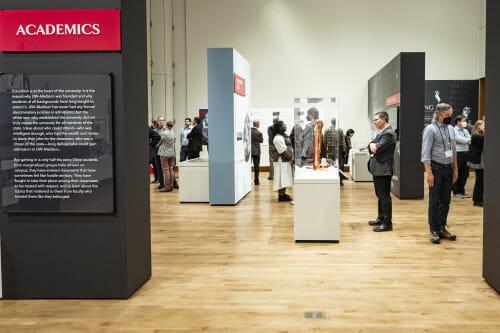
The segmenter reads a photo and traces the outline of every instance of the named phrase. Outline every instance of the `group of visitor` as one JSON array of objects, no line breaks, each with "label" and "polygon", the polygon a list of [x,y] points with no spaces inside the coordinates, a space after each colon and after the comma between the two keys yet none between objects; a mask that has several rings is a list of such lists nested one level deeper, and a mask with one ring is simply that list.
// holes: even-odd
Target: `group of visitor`
[{"label": "group of visitor", "polygon": [[[457,237],[447,230],[447,219],[452,191],[456,198],[471,198],[465,191],[466,182],[469,175],[469,168],[474,168],[476,176],[472,198],[474,206],[483,206],[484,152],[484,121],[478,120],[474,125],[470,134],[467,128],[467,119],[461,114],[454,119],[455,127],[451,126],[453,110],[449,104],[441,103],[436,106],[433,123],[425,128],[423,136],[421,160],[424,165],[429,189],[429,199],[428,220],[432,243],[440,243],[441,239],[455,241]],[[287,125],[277,117],[273,117],[273,125],[268,127],[270,168],[269,179],[273,179],[273,190],[278,192],[278,201],[292,201],[291,197],[286,192],[286,188],[293,186],[293,166],[297,159],[301,163],[311,161],[313,154],[313,140],[314,126],[318,123],[323,124],[318,119],[319,113],[317,109],[312,108],[307,111],[307,122],[304,128],[295,125],[290,136],[286,135]],[[397,141],[397,134],[389,124],[389,116],[387,112],[377,112],[372,120],[379,133],[368,145],[370,156],[368,168],[373,177],[376,195],[378,199],[378,214],[376,219],[369,222],[375,232],[393,231],[392,218],[391,182],[394,172],[394,153]],[[321,136],[321,156],[331,161],[337,161],[341,171],[352,147],[351,140],[354,132],[351,128],[344,135],[341,129],[336,128],[336,119],[332,118],[330,125]],[[259,186],[260,145],[263,141],[262,134],[258,129],[261,123],[254,120],[252,131],[252,157],[255,168],[254,184]],[[300,140],[300,145],[296,144],[295,140]]]},{"label": "group of visitor", "polygon": [[[165,122],[165,118],[161,116],[156,120],[153,120],[149,129],[150,161],[153,170],[154,178],[151,184],[158,184],[158,188],[160,192],[171,192],[175,189],[180,189],[175,176],[176,156],[176,152],[175,148],[176,138],[175,134],[173,130],[174,122],[170,121]],[[181,129],[180,138],[180,161],[182,162],[188,159],[198,158],[202,149],[202,125],[199,118],[195,117],[192,126],[190,118],[185,118],[185,126]]]},{"label": "group of visitor", "polygon": [[[424,129],[423,134],[421,160],[425,167],[426,179],[429,189],[428,221],[431,235],[430,241],[438,245],[441,239],[455,241],[457,237],[447,230],[447,221],[452,191],[456,198],[471,198],[465,191],[465,186],[469,173],[469,166],[475,169],[476,177],[472,199],[475,206],[483,206],[484,147],[484,121],[478,120],[472,129],[472,135],[468,133],[466,119],[461,114],[455,118],[455,127],[451,126],[453,111],[451,104],[441,103],[436,106],[433,122]],[[396,134],[389,124],[389,115],[385,112],[379,112],[374,115],[373,122],[379,131],[377,136],[369,145],[370,154],[369,171],[373,176],[376,195],[378,199],[378,215],[376,220],[368,222],[375,232],[388,231],[393,231],[392,218],[391,181],[394,171],[394,152],[396,145]]]},{"label": "group of visitor", "polygon": [[[273,125],[269,126],[267,130],[268,136],[270,166],[268,179],[273,181],[273,190],[278,192],[278,201],[292,201],[292,199],[286,192],[286,188],[293,185],[293,169],[295,157],[306,163],[312,163],[313,155],[313,143],[314,127],[319,123],[322,125],[321,121],[314,122],[319,118],[319,111],[315,108],[310,108],[307,113],[307,118],[308,122],[303,129],[300,125],[295,126],[289,135],[286,134],[287,128],[285,123],[279,120],[278,116],[273,116]],[[351,139],[354,134],[354,130],[349,129],[344,136],[342,129],[336,127],[336,118],[331,118],[331,126],[322,133],[320,138],[321,142],[320,157],[326,159],[331,162],[338,161],[338,168],[343,171],[344,165],[348,160],[348,156],[349,152],[352,147]],[[251,133],[252,135],[251,141],[252,143],[252,158],[254,165],[254,184],[259,186],[260,145],[263,141],[262,133],[259,130],[260,122],[255,119]],[[339,173],[340,180],[340,184],[343,185],[342,180],[346,178],[343,172]]]},{"label": "group of visitor", "polygon": [[[472,198],[474,206],[483,206],[484,158],[484,120],[477,120],[469,134],[467,119],[461,115],[455,116],[453,128],[452,121],[453,110],[451,104],[441,103],[436,106],[433,122],[425,128],[423,134],[421,160],[426,170],[426,181],[429,187],[429,197],[428,220],[432,243],[440,243],[441,238],[453,241],[457,238],[447,230],[447,219],[452,193],[457,198],[471,198],[464,190],[469,174],[469,168],[474,168],[476,176]],[[314,152],[313,142],[315,126],[322,126],[317,108],[310,108],[307,112],[307,122],[303,129],[299,124],[292,129],[290,136],[286,135],[287,125],[277,117],[273,117],[273,124],[266,129],[268,134],[270,170],[268,179],[273,180],[273,191],[278,192],[278,201],[293,201],[286,189],[293,185],[293,167],[296,162],[302,166],[311,163]],[[376,219],[368,222],[375,232],[393,231],[392,218],[391,182],[394,172],[394,153],[398,136],[389,124],[389,114],[382,111],[374,115],[373,122],[378,131],[377,135],[368,146],[370,157],[368,168],[373,177],[375,192],[378,199],[378,214]],[[155,179],[151,182],[158,185],[161,192],[170,192],[179,187],[176,181],[174,168],[176,164],[174,122],[166,121],[161,115],[157,121],[153,121],[150,130],[150,159]],[[321,156],[334,163],[343,171],[344,163],[347,163],[349,152],[352,147],[351,139],[355,131],[349,128],[344,135],[342,130],[336,127],[336,119],[332,117],[330,126],[320,134]],[[202,126],[197,116],[191,126],[191,119],[187,118],[180,134],[180,161],[199,157],[202,145]],[[254,166],[254,184],[259,186],[260,146],[263,142],[263,136],[259,129],[261,123],[255,119],[251,132],[251,155]],[[339,174],[341,186],[344,175],[341,171]]]}]

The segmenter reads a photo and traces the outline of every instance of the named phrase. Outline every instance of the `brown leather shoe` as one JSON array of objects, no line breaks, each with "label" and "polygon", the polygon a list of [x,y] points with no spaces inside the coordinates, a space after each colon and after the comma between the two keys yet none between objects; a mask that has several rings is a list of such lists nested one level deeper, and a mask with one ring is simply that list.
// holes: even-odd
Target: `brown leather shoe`
[{"label": "brown leather shoe", "polygon": [[451,241],[455,241],[456,239],[456,235],[454,235],[447,231],[445,226],[442,226],[440,231],[439,233],[439,237],[442,239],[450,240]]},{"label": "brown leather shoe", "polygon": [[432,230],[431,235],[430,241],[435,244],[439,244],[440,242],[439,232],[435,231],[433,231]]}]

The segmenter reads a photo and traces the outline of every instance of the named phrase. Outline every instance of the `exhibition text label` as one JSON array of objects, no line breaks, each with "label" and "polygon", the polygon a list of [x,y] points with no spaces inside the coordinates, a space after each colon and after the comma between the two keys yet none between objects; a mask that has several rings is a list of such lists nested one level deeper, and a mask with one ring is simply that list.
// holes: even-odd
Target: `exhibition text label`
[{"label": "exhibition text label", "polygon": [[12,51],[17,52],[32,51],[121,51],[120,18],[120,9],[82,9],[80,10],[6,10],[0,11],[0,51]]}]

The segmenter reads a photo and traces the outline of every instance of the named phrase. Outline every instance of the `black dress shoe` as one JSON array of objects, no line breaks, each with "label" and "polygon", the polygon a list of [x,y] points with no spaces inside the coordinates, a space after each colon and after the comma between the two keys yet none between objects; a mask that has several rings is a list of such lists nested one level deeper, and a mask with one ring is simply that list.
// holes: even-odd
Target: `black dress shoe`
[{"label": "black dress shoe", "polygon": [[154,180],[150,183],[155,184],[159,184],[159,180]]},{"label": "black dress shoe", "polygon": [[479,201],[481,202],[474,202],[474,206],[478,206],[483,207],[483,201]]},{"label": "black dress shoe", "polygon": [[164,184],[161,184],[156,188],[160,189],[164,188]]},{"label": "black dress shoe", "polygon": [[257,186],[261,184],[259,182],[255,182],[253,183]]},{"label": "black dress shoe", "polygon": [[173,185],[174,190],[175,189],[179,189],[179,185],[175,182]]},{"label": "black dress shoe", "polygon": [[371,226],[380,226],[382,223],[382,221],[378,219],[374,220],[376,221],[370,221],[367,223]]},{"label": "black dress shoe", "polygon": [[376,232],[380,232],[391,231],[393,230],[392,225],[392,223],[381,223],[381,225],[373,228],[373,231]]}]

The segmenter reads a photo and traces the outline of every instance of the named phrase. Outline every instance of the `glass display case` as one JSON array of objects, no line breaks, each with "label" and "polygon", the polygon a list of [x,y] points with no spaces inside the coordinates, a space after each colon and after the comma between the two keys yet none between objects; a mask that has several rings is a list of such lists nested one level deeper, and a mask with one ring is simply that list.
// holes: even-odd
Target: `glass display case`
[{"label": "glass display case", "polygon": [[342,169],[346,151],[345,140],[345,136],[340,127],[339,116],[340,106],[338,97],[329,97],[327,98],[295,98],[294,103],[294,126],[290,135],[292,141],[294,146],[294,154],[295,166],[299,168],[318,169],[324,169],[331,166]]}]

